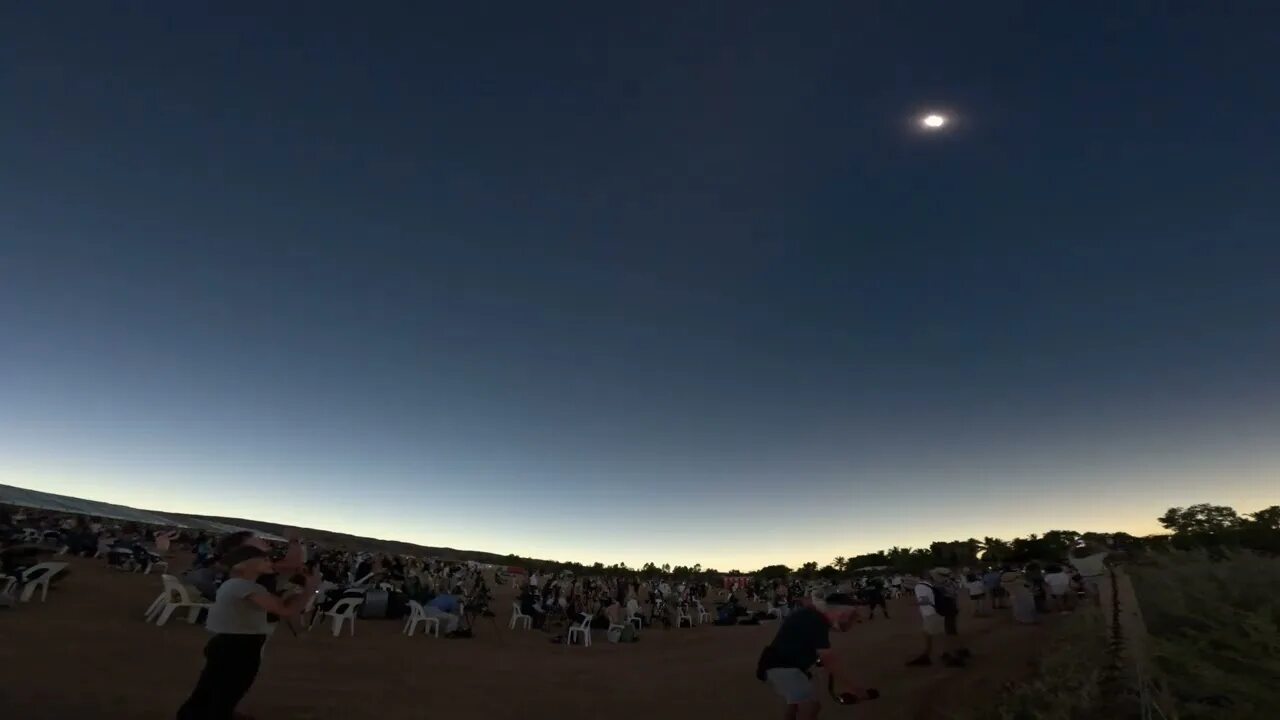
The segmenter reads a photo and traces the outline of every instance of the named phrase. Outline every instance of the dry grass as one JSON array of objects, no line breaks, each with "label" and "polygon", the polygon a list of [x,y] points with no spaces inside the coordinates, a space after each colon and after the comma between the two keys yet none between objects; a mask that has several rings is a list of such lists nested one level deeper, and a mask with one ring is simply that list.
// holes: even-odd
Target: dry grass
[{"label": "dry grass", "polygon": [[1101,613],[1090,609],[1075,613],[1061,622],[1053,631],[1050,646],[1040,655],[1034,679],[1009,685],[993,707],[967,717],[977,720],[1078,720],[1082,718],[1116,718],[1113,705],[1102,702],[1106,670],[1109,666],[1105,622]]},{"label": "dry grass", "polygon": [[1249,720],[1280,716],[1280,560],[1242,552],[1216,562],[1203,553],[1176,553],[1155,557],[1131,570],[1149,635],[1152,659],[1172,695],[1182,719]]}]

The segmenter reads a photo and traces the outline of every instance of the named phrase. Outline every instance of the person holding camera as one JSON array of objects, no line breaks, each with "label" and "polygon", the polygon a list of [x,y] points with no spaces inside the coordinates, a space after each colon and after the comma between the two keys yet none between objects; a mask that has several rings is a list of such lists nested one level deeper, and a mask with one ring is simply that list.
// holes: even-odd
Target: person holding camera
[{"label": "person holding camera", "polygon": [[[284,555],[271,563],[271,569],[257,579],[258,584],[277,597],[283,595],[285,583],[280,578],[286,579],[301,574],[306,568],[305,550],[297,533],[289,532],[288,543]],[[222,538],[215,547],[218,564],[228,569],[223,559],[235,549],[244,546],[256,548],[269,556],[271,548],[267,541],[248,530],[232,533]],[[273,633],[280,618],[272,612],[267,618],[269,635]]]},{"label": "person holding camera", "polygon": [[258,580],[275,572],[272,561],[264,550],[245,543],[224,554],[221,561],[229,571],[229,577],[220,585],[206,622],[206,629],[214,634],[204,649],[206,662],[193,691],[178,711],[177,720],[230,720],[236,716],[235,708],[255,681],[260,666],[263,647],[271,630],[268,619],[269,613],[283,619],[300,614],[321,580],[318,572],[306,576],[302,592],[282,600],[261,584]]},{"label": "person holding camera", "polygon": [[774,639],[763,651],[758,661],[757,678],[767,683],[786,703],[784,718],[788,720],[812,720],[818,717],[820,703],[811,681],[811,669],[818,664],[830,674],[833,695],[856,697],[864,693],[852,683],[848,672],[831,647],[829,630],[846,631],[856,622],[856,601],[850,596],[835,593],[821,600],[804,601],[783,620]]}]

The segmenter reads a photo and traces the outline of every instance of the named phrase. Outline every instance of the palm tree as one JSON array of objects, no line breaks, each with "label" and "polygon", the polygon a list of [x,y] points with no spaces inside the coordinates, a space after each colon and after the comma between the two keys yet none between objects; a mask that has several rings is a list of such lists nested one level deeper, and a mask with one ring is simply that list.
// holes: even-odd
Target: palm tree
[{"label": "palm tree", "polygon": [[984,551],[982,555],[983,560],[989,562],[996,562],[1001,561],[1007,558],[1011,551],[1011,546],[1008,542],[998,538],[987,536],[982,540],[981,545]]},{"label": "palm tree", "polygon": [[847,559],[843,556],[836,556],[830,564],[838,570],[842,572],[846,570]]}]

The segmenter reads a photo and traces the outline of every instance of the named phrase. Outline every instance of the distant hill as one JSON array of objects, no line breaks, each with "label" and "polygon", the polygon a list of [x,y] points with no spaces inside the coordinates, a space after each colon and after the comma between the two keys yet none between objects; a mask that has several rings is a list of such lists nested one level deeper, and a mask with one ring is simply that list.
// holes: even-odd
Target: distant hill
[{"label": "distant hill", "polygon": [[295,531],[306,540],[316,542],[323,546],[392,554],[405,554],[437,557],[450,560],[466,560],[494,564],[505,564],[514,562],[513,557],[486,552],[462,550],[453,548],[424,546],[401,541],[371,538],[313,528],[297,528],[293,526],[247,519],[176,513],[162,513],[168,517],[179,519],[191,519],[249,528],[284,537],[291,531]]},{"label": "distant hill", "polygon": [[[313,528],[296,528],[292,526],[255,520],[137,509],[133,507],[8,485],[0,484],[0,504],[21,508],[31,508],[112,519],[155,526],[183,526],[208,533],[223,534],[243,529],[252,530],[261,534],[283,537],[295,530],[304,538],[328,547],[342,547],[361,551],[438,557],[450,560],[467,560],[496,564],[522,564],[530,562],[510,555],[425,546],[405,542],[364,537]],[[540,565],[544,561],[532,561]]]}]

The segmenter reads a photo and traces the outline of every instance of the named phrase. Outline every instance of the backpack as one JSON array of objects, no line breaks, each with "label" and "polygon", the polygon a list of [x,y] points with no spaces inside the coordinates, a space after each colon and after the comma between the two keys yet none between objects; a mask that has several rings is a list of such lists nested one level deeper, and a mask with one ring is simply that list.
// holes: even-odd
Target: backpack
[{"label": "backpack", "polygon": [[940,586],[927,583],[923,583],[933,591],[934,598],[933,607],[938,614],[946,617],[958,615],[958,606],[954,595],[951,591]]}]

